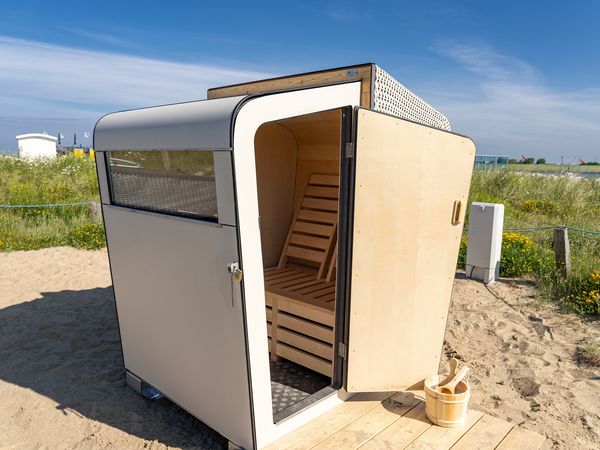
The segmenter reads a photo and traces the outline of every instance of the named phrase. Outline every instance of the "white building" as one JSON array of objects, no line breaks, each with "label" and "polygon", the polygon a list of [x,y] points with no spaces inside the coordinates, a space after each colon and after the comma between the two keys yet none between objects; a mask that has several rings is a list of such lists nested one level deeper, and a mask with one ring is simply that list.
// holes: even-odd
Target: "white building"
[{"label": "white building", "polygon": [[57,157],[57,146],[56,148],[57,137],[49,135],[45,133],[30,133],[16,136],[18,147],[18,151],[19,157],[24,158]]}]

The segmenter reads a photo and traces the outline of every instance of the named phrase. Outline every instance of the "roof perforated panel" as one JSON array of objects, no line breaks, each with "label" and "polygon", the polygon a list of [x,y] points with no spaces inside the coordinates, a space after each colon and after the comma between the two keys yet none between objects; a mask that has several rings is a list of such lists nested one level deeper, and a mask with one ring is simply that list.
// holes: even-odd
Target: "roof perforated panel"
[{"label": "roof perforated panel", "polygon": [[450,131],[450,123],[446,117],[423,100],[414,94],[389,74],[379,67],[375,65],[375,70],[373,88],[373,110],[445,130]]}]

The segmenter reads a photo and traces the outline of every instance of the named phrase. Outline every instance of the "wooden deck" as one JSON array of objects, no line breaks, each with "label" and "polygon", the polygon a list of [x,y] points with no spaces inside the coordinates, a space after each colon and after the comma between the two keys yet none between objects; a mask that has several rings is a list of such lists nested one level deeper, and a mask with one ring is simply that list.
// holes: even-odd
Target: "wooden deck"
[{"label": "wooden deck", "polygon": [[271,449],[331,449],[342,450],[359,448],[364,449],[495,449],[502,450],[517,449],[522,450],[539,449],[546,439],[544,436],[475,410],[470,409],[464,427],[449,429],[433,425],[426,417],[422,391],[407,391],[393,394],[371,393],[359,394],[266,448]]}]

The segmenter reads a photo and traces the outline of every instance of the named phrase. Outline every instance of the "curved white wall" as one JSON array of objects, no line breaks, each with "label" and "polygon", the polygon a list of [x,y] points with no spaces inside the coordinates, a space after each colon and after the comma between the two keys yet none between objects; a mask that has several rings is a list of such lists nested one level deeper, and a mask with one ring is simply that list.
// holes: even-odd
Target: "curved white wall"
[{"label": "curved white wall", "polygon": [[308,409],[286,419],[277,425],[273,424],[265,303],[261,242],[258,219],[259,214],[254,143],[256,132],[263,123],[346,106],[358,106],[360,101],[360,82],[351,83],[262,96],[244,103],[235,119],[233,153],[234,159],[236,186],[244,281],[249,355],[257,447],[261,448],[343,401],[337,396],[329,397],[313,405]]}]

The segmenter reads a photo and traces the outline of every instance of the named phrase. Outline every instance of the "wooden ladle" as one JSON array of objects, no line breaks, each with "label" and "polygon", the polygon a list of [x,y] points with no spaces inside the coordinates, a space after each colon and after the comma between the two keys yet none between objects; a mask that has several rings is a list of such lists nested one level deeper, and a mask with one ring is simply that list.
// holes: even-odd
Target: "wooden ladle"
[{"label": "wooden ladle", "polygon": [[469,372],[469,367],[463,366],[448,382],[438,387],[438,391],[444,394],[454,394],[455,389],[458,384]]}]

